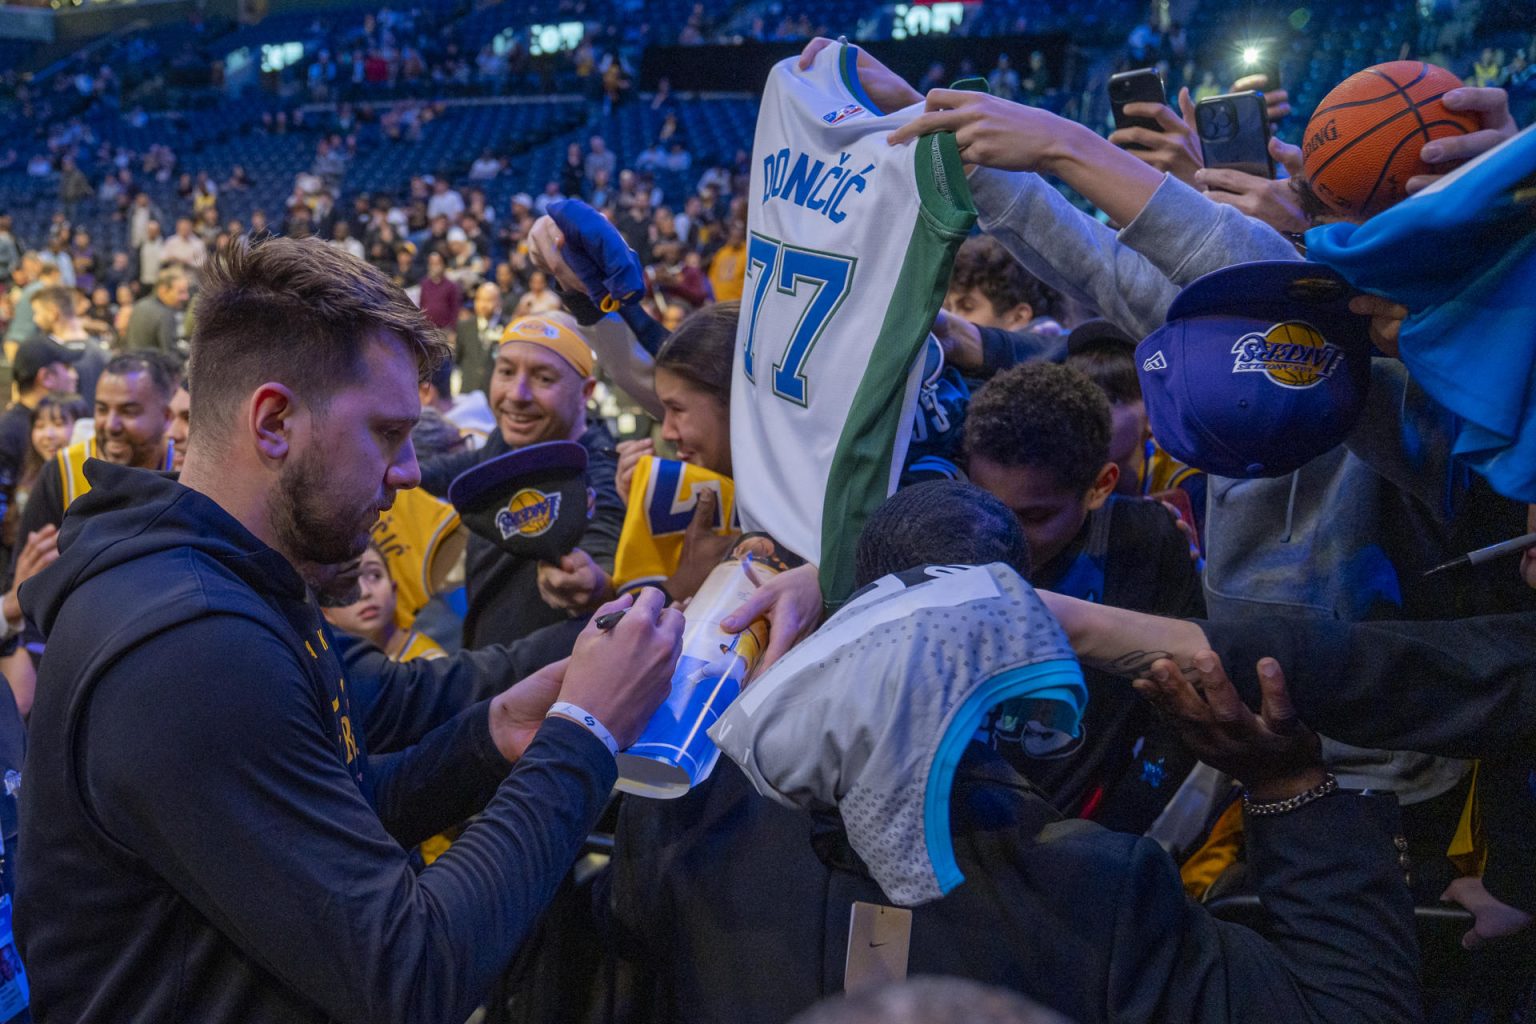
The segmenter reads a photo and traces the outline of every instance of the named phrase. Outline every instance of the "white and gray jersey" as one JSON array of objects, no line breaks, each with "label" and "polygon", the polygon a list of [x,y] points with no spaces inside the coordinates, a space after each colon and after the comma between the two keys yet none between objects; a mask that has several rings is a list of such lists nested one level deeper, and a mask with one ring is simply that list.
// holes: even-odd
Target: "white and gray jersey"
[{"label": "white and gray jersey", "polygon": [[909,440],[920,380],[922,348],[946,290],[954,253],[976,219],[952,134],[935,133],[898,147],[887,144],[888,134],[922,112],[920,103],[892,114],[880,111],[860,86],[856,70],[857,47],[827,46],[803,72],[794,57],[775,65],[765,88],[754,139],[749,216],[748,259],[731,397],[731,440],[738,505],[746,528],[765,531],[794,552],[819,566],[824,594],[835,604],[852,590],[853,546],[867,516],[897,485]]}]

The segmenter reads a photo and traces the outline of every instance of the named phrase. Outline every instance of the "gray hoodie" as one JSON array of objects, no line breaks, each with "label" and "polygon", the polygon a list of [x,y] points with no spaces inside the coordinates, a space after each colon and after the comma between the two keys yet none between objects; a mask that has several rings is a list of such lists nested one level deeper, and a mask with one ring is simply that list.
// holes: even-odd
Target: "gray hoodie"
[{"label": "gray hoodie", "polygon": [[[1208,490],[1205,589],[1211,619],[1264,619],[1279,611],[1350,621],[1400,616],[1401,594],[1392,552],[1420,537],[1441,534],[1450,514],[1451,433],[1444,413],[1409,379],[1400,361],[1376,358],[1372,366],[1372,389],[1365,413],[1346,443],[1284,478],[1246,480],[1211,477]],[[1077,209],[1039,175],[976,169],[969,179],[981,226],[1045,283],[1098,309],[1104,317],[1139,338],[1163,324],[1166,309],[1181,288],[1202,275],[1241,262],[1300,259],[1295,247],[1276,231],[1228,206],[1217,204],[1169,175],[1133,222],[1117,232]],[[1345,786],[1394,789],[1405,804],[1430,799],[1455,786],[1468,764],[1416,754],[1370,751],[1329,743],[1329,760]],[[1405,507],[1416,526],[1410,537],[1387,527]]]}]

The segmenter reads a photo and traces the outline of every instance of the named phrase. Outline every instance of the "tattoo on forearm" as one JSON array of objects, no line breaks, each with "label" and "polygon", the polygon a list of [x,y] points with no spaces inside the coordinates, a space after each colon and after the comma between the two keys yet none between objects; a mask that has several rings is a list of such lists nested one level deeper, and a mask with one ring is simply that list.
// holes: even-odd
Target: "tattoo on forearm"
[{"label": "tattoo on forearm", "polygon": [[[1145,677],[1155,661],[1168,659],[1177,661],[1171,653],[1166,651],[1156,651],[1134,650],[1126,653],[1112,660],[1089,658],[1084,659],[1084,663],[1094,668],[1117,675],[1133,678]],[[1192,664],[1179,664],[1179,670],[1192,680],[1199,675],[1198,669]]]}]

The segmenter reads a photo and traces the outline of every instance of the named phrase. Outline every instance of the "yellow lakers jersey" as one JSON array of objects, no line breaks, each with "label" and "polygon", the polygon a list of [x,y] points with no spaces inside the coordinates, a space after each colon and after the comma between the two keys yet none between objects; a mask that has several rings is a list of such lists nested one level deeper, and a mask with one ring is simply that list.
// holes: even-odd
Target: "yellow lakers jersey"
[{"label": "yellow lakers jersey", "polygon": [[716,534],[725,535],[740,530],[736,515],[733,481],[719,474],[684,462],[648,456],[638,462],[631,481],[626,516],[615,556],[614,583],[616,590],[664,580],[676,570],[681,554],[684,535],[691,521],[700,491],[708,489],[717,493]]},{"label": "yellow lakers jersey", "polygon": [[382,553],[389,573],[397,588],[396,621],[401,627],[409,626],[417,613],[433,596],[450,589],[467,542],[467,534],[454,507],[418,488],[398,492],[393,507],[381,515],[373,530],[373,540]]},{"label": "yellow lakers jersey", "polygon": [[[74,500],[90,490],[91,486],[84,474],[85,463],[90,459],[98,458],[95,437],[89,437],[59,451],[57,457],[62,486],[63,506],[66,510]],[[170,453],[168,448],[164,470],[170,470]]]},{"label": "yellow lakers jersey", "polygon": [[393,650],[389,654],[390,659],[399,662],[408,662],[416,660],[433,660],[448,657],[445,651],[433,638],[412,629],[398,633],[390,645]]},{"label": "yellow lakers jersey", "polygon": [[1175,459],[1154,442],[1147,442],[1147,457],[1143,470],[1142,494],[1155,494],[1178,487],[1200,471]]}]

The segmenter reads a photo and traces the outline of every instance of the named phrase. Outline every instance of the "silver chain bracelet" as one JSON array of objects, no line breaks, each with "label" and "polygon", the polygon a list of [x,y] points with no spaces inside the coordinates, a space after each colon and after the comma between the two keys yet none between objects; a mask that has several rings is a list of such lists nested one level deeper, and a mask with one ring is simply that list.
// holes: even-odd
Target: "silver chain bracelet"
[{"label": "silver chain bracelet", "polygon": [[1245,790],[1243,800],[1245,813],[1254,816],[1271,816],[1289,813],[1330,794],[1338,790],[1338,781],[1332,773],[1327,773],[1323,782],[1308,790],[1283,800],[1263,803],[1252,801]]}]

